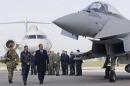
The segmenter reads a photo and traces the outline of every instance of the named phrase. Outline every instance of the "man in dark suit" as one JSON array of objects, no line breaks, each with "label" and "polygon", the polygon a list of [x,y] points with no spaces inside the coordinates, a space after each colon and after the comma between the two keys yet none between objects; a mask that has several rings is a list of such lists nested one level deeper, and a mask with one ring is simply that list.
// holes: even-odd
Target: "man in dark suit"
[{"label": "man in dark suit", "polygon": [[[82,76],[82,65],[83,61],[81,57],[82,56],[75,56],[74,61],[75,59],[76,69],[76,75],[78,76]],[[80,52],[80,50],[76,50],[78,51],[75,53],[79,54]]]},{"label": "man in dark suit", "polygon": [[74,56],[72,51],[71,50],[69,62],[70,64],[70,75],[75,75],[75,59],[74,61],[75,56]]},{"label": "man in dark suit", "polygon": [[43,49],[43,44],[39,44],[39,50],[36,51],[35,56],[35,63],[37,67],[38,77],[38,78],[40,82],[40,84],[43,84],[43,81],[45,76],[47,65],[49,64],[49,60],[48,56],[47,51]]},{"label": "man in dark suit", "polygon": [[62,71],[62,75],[68,75],[68,71],[69,61],[69,54],[68,56],[67,51],[63,51],[61,55],[61,63]]}]

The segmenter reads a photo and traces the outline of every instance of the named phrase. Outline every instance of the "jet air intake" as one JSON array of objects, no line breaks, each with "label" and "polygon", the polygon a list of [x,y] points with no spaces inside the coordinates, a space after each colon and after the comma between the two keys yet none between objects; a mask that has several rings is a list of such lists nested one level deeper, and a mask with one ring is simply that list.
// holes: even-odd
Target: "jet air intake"
[{"label": "jet air intake", "polygon": [[[124,45],[122,40],[118,39],[110,39],[106,40],[102,40],[98,41],[96,40],[92,40],[93,44],[92,45],[92,53],[99,57],[105,57],[109,55],[109,56],[113,56],[117,55],[117,57],[120,53],[121,54],[125,52],[124,49]],[[109,45],[109,49],[108,47]]]}]

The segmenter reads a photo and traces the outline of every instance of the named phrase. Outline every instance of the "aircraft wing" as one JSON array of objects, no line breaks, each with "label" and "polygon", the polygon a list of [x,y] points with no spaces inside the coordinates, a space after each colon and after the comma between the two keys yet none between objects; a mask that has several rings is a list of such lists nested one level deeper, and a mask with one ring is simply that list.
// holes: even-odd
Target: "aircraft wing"
[{"label": "aircraft wing", "polygon": [[41,22],[29,21],[13,21],[11,22],[0,22],[0,24],[10,24],[23,23],[30,23],[43,24],[51,24],[53,23]]},{"label": "aircraft wing", "polygon": [[100,32],[94,37],[97,38],[102,38],[109,37],[118,36],[126,34],[130,32],[130,21],[128,20],[114,18],[112,19],[110,19]]},{"label": "aircraft wing", "polygon": [[53,24],[51,23],[43,22],[39,22],[35,21],[37,22],[33,21],[29,21],[26,23],[32,23],[43,24]]},{"label": "aircraft wing", "polygon": [[0,24],[12,24],[21,23],[25,23],[25,21],[13,21],[11,22],[0,22]]},{"label": "aircraft wing", "polygon": [[78,40],[78,36],[67,31],[63,30],[61,32],[62,35],[75,39]]}]

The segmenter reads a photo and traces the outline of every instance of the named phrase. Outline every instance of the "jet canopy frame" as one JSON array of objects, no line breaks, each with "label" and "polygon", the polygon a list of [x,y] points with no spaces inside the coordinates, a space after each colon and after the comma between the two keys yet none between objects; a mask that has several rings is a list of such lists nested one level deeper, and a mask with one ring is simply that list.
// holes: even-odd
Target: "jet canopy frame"
[{"label": "jet canopy frame", "polygon": [[93,3],[88,6],[88,7],[84,9],[84,11],[91,12],[92,11],[101,13],[110,14],[115,14],[120,15],[120,12],[112,6],[109,4],[107,4],[103,2],[93,2]]}]

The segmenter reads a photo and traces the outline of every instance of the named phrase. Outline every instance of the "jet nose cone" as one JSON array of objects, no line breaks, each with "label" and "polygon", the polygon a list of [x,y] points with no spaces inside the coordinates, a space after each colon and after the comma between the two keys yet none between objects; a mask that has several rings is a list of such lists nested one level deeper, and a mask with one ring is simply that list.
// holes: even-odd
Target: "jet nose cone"
[{"label": "jet nose cone", "polygon": [[54,19],[53,23],[60,27],[62,27],[64,23],[63,24],[64,21],[63,20],[65,19],[59,18],[55,20]]},{"label": "jet nose cone", "polygon": [[87,26],[88,22],[87,24],[88,20],[87,17],[88,19],[88,14],[85,12],[79,12],[77,13],[73,13],[66,16],[64,16],[53,21],[53,23],[65,30],[72,33],[80,35],[83,35],[84,34],[84,30],[87,28],[83,26]]},{"label": "jet nose cone", "polygon": [[86,36],[91,37],[95,37],[96,34],[101,30],[103,26],[102,22],[104,22],[98,14],[98,16],[93,14],[93,15],[89,13],[84,11],[81,11],[77,13],[73,13],[66,16],[64,16],[55,20],[54,22],[53,20],[53,23],[65,30],[76,35]]},{"label": "jet nose cone", "polygon": [[64,16],[53,21],[53,23],[62,28],[62,29],[66,29],[64,30],[68,29],[68,25],[73,22],[69,20],[71,19],[69,18],[73,18],[69,16],[71,15],[66,15],[68,16]]}]

